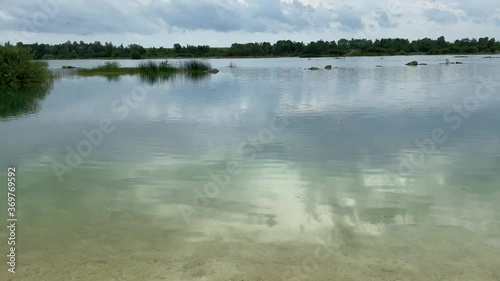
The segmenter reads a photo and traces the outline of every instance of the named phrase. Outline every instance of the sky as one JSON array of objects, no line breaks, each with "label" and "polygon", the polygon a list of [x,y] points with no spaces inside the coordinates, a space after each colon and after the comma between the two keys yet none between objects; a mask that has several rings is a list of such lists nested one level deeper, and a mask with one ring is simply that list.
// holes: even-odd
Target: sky
[{"label": "sky", "polygon": [[431,1],[375,0],[84,0],[24,0],[20,1],[0,0],[0,42],[47,43],[51,44],[75,41],[93,42],[97,41],[128,45],[134,43],[149,47],[172,47],[175,43],[195,45],[209,45],[215,47],[225,47],[235,43],[262,42],[266,41],[273,43],[280,39],[307,42],[321,40],[330,41],[344,38],[365,38],[374,40],[378,38],[407,38],[411,40],[427,37],[436,38],[442,35],[449,41],[465,38],[493,37],[500,41],[500,0],[437,0]]}]

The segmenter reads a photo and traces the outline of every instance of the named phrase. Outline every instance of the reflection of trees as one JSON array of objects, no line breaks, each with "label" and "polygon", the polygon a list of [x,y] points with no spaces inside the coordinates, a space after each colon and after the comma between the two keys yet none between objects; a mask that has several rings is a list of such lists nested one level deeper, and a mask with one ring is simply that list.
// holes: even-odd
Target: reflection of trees
[{"label": "reflection of trees", "polygon": [[20,89],[0,89],[0,119],[34,113],[40,109],[40,102],[45,98],[52,88],[54,82],[50,81],[45,83],[33,85]]}]

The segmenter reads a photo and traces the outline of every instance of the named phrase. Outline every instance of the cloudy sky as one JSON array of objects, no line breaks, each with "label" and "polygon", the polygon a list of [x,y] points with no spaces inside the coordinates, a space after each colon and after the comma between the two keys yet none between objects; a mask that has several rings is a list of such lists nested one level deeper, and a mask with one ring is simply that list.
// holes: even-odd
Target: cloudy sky
[{"label": "cloudy sky", "polygon": [[235,42],[243,43],[269,41],[273,43],[281,39],[309,42],[321,39],[330,41],[342,38],[368,38],[401,37],[411,39],[427,37],[436,38],[442,34],[449,40],[465,38],[490,37],[500,38],[500,0],[436,0],[432,1],[374,0],[85,0],[26,0],[20,1],[0,0],[0,41],[22,42],[59,43],[67,41],[96,41],[128,44],[137,43],[146,46],[162,46],[171,47],[174,43],[198,45],[227,46]]}]

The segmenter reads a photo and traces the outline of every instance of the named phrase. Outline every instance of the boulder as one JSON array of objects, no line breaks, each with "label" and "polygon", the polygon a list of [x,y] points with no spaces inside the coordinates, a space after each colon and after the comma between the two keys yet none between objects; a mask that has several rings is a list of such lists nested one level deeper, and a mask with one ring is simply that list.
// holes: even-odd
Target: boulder
[{"label": "boulder", "polygon": [[325,69],[332,69],[332,65],[327,65],[326,64]]},{"label": "boulder", "polygon": [[463,64],[463,62],[458,61],[456,62],[454,63],[456,64]]},{"label": "boulder", "polygon": [[217,69],[211,69],[207,71],[209,72],[207,73],[215,74],[219,73],[219,70]]},{"label": "boulder", "polygon": [[320,69],[316,67],[313,67],[309,68],[309,70],[318,70]]},{"label": "boulder", "polygon": [[412,61],[406,64],[408,66],[417,66],[418,64],[418,62],[416,61]]},{"label": "boulder", "polygon": [[423,65],[424,66],[428,64],[426,63],[420,63],[417,65]]}]

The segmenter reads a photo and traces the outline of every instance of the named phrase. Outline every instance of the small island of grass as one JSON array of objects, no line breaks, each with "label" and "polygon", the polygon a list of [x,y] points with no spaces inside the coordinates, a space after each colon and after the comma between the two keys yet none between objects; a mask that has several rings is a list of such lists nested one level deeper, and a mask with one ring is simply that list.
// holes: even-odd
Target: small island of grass
[{"label": "small island of grass", "polygon": [[117,61],[107,62],[102,65],[93,68],[85,69],[77,69],[75,74],[85,76],[108,76],[131,75],[138,75],[147,78],[167,78],[175,74],[201,75],[211,73],[217,73],[218,71],[212,68],[211,64],[208,61],[196,60],[183,61],[174,65],[170,64],[167,60],[159,62],[153,61],[141,61],[137,67],[121,67]]}]

